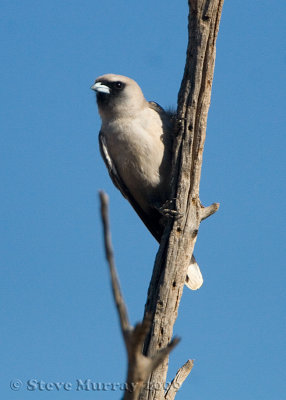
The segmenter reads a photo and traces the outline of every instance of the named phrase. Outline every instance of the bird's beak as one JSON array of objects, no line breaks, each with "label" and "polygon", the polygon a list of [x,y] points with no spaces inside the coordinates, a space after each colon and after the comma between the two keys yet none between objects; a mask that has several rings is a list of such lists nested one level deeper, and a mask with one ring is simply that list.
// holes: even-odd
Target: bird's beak
[{"label": "bird's beak", "polygon": [[96,82],[95,84],[91,86],[91,89],[97,92],[101,93],[110,94],[110,88],[108,86],[104,85],[100,82]]}]

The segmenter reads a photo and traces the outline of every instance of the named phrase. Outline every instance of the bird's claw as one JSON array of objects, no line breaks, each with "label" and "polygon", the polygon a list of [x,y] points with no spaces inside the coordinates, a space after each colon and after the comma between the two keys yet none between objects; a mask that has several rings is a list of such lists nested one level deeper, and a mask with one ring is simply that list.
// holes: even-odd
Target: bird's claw
[{"label": "bird's claw", "polygon": [[182,218],[183,216],[183,214],[178,211],[174,209],[175,205],[175,200],[177,199],[170,199],[172,200],[167,200],[162,206],[158,208],[158,210],[164,217],[176,219],[176,220]]}]

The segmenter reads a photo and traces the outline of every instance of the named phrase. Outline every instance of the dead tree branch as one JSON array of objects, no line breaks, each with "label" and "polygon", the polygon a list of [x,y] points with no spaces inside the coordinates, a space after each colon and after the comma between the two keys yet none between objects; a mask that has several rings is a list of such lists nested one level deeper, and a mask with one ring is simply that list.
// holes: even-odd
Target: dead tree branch
[{"label": "dead tree branch", "polygon": [[110,273],[113,296],[117,309],[119,317],[121,329],[127,351],[128,359],[128,369],[125,392],[124,396],[124,400],[134,400],[138,399],[139,392],[151,373],[163,362],[170,352],[178,343],[179,339],[175,338],[163,348],[151,357],[147,357],[142,354],[143,344],[150,329],[152,318],[147,313],[142,322],[137,324],[134,329],[130,324],[127,310],[120,288],[119,281],[116,270],[112,245],[108,211],[108,197],[104,192],[100,192],[101,212],[102,221],[104,233],[104,237],[105,251]]},{"label": "dead tree branch", "polygon": [[177,372],[175,377],[166,390],[165,396],[165,400],[174,400],[176,394],[185,380],[187,378],[193,367],[193,360],[188,360]]},{"label": "dead tree branch", "polygon": [[127,388],[123,399],[155,400],[174,400],[177,391],[192,369],[194,363],[189,360],[178,372],[165,393],[164,389],[168,366],[168,355],[179,339],[171,340],[185,281],[187,268],[192,255],[201,221],[218,211],[219,204],[215,203],[207,207],[203,207],[199,198],[199,188],[202,164],[202,158],[206,132],[207,118],[211,95],[215,57],[215,46],[223,4],[223,0],[189,0],[189,13],[188,26],[189,37],[185,70],[178,97],[178,108],[177,112],[178,130],[175,137],[173,163],[172,185],[175,202],[175,212],[180,218],[169,219],[158,251],[149,288],[143,321],[134,327],[130,326],[126,307],[120,289],[116,272],[111,242],[108,215],[108,201],[105,193],[100,193],[102,218],[103,222],[106,255],[110,270],[113,294],[119,316],[123,336],[128,356]]},{"label": "dead tree branch", "polygon": [[[174,147],[173,170],[173,196],[176,200],[176,210],[182,217],[174,220],[170,220],[165,230],[156,259],[145,308],[145,315],[154,315],[151,330],[145,341],[144,354],[149,357],[168,344],[171,339],[185,280],[187,268],[193,251],[201,221],[217,211],[219,205],[215,203],[205,209],[201,204],[199,197],[199,188],[201,172],[203,151],[206,133],[207,118],[211,95],[215,58],[215,46],[223,4],[223,0],[189,0],[189,36],[186,63],[182,82],[178,97],[178,106],[177,115],[179,128],[177,134]],[[140,400],[164,399],[164,387],[168,366],[168,358],[152,373],[147,383],[140,394]]]}]

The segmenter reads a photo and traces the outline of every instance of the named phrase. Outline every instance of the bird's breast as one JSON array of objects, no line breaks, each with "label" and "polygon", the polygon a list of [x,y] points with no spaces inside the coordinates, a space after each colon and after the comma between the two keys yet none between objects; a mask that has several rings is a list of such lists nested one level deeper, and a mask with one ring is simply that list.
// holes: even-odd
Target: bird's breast
[{"label": "bird's breast", "polygon": [[162,141],[163,130],[160,120],[147,124],[134,119],[131,121],[118,120],[110,124],[104,128],[104,132],[109,153],[122,179],[136,200],[145,208],[144,203],[149,203],[151,198],[159,202],[162,195],[160,188],[162,184],[163,177],[161,172],[164,155],[164,145]]}]

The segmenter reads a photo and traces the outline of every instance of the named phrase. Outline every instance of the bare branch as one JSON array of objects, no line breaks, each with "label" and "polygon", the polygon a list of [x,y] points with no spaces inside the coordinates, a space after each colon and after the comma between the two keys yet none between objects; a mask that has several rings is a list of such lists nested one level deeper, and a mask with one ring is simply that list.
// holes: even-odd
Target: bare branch
[{"label": "bare branch", "polygon": [[117,275],[114,258],[113,248],[112,247],[110,227],[108,213],[108,204],[109,200],[107,194],[102,191],[99,192],[101,204],[101,213],[104,232],[104,238],[106,258],[107,260],[110,272],[112,287],[113,294],[117,308],[120,320],[121,328],[124,337],[125,339],[125,334],[130,328],[128,313],[125,304],[124,300],[121,293],[119,281]]},{"label": "bare branch", "polygon": [[150,373],[158,367],[165,359],[176,345],[179,343],[180,339],[175,337],[165,348],[161,350],[153,357],[152,358],[152,368],[150,372]]},{"label": "bare branch", "polygon": [[125,394],[124,395],[124,400],[137,400],[139,395],[140,390],[152,372],[163,362],[170,352],[178,343],[179,339],[174,339],[162,349],[156,353],[153,357],[147,357],[142,354],[143,345],[150,328],[152,321],[152,317],[150,313],[146,313],[144,319],[133,328],[129,323],[128,314],[120,288],[116,270],[112,245],[108,211],[108,196],[102,191],[100,192],[101,210],[101,214],[104,232],[104,238],[106,258],[108,263],[111,279],[113,296],[115,301],[119,317],[121,329],[125,343],[128,357],[128,369]]},{"label": "bare branch", "polygon": [[188,23],[189,33],[186,64],[180,90],[178,96],[178,108],[177,112],[178,128],[174,142],[172,185],[173,190],[172,197],[175,201],[175,212],[180,218],[169,219],[158,252],[149,288],[143,321],[134,328],[129,324],[127,309],[122,296],[116,271],[112,247],[108,216],[108,197],[102,192],[100,193],[102,217],[104,232],[106,257],[109,265],[113,294],[117,309],[128,356],[127,389],[124,396],[124,400],[136,400],[140,393],[140,400],[173,400],[176,394],[177,386],[181,385],[192,369],[193,363],[190,359],[179,371],[165,394],[164,389],[168,367],[168,355],[174,346],[178,343],[178,339],[171,340],[185,281],[187,269],[191,259],[201,221],[216,212],[219,206],[217,202],[205,208],[200,204],[199,191],[203,151],[206,134],[207,118],[210,101],[216,50],[215,46],[223,4],[223,0],[188,0],[190,13]]},{"label": "bare branch", "polygon": [[200,211],[201,221],[207,218],[213,214],[217,211],[218,211],[220,205],[218,204],[220,203],[214,203],[207,207],[202,207]]},{"label": "bare branch", "polygon": [[170,384],[167,389],[165,395],[165,399],[168,400],[174,400],[175,396],[177,392],[180,388],[185,380],[188,376],[192,369],[194,364],[193,360],[188,360],[177,372],[175,377]]}]

